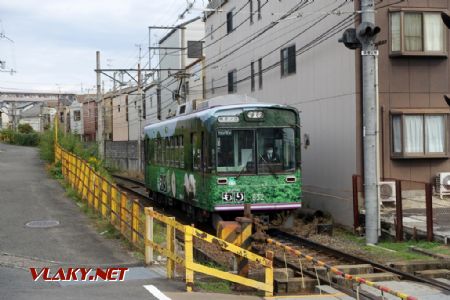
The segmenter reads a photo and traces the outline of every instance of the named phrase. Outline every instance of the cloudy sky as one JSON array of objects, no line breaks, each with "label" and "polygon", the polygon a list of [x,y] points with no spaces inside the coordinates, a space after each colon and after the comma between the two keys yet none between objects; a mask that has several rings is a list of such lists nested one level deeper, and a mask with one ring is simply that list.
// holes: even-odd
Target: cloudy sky
[{"label": "cloudy sky", "polygon": [[[147,58],[148,36],[148,25],[174,25],[197,15],[200,10],[194,10],[181,21],[177,18],[187,7],[187,0],[16,0],[0,0],[0,30],[6,37],[0,38],[0,61],[5,61],[5,67],[0,74],[0,91],[11,90],[77,92],[92,92],[95,85],[95,54],[97,50],[101,51],[102,68],[131,68],[137,65],[139,49],[136,45],[142,44],[142,55]],[[196,0],[194,6],[200,9],[206,1]],[[12,69],[16,71],[12,74],[4,71]],[[108,79],[104,77],[105,84],[110,84]],[[13,43],[6,38],[12,39]],[[144,59],[143,64],[148,62]]]}]

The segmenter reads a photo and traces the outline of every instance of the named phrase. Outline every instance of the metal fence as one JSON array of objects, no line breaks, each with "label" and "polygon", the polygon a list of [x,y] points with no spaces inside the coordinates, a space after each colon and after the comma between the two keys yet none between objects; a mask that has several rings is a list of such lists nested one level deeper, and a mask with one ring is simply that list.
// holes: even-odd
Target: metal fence
[{"label": "metal fence", "polygon": [[[266,296],[273,296],[273,269],[270,251],[265,255],[270,258],[260,256],[240,247],[195,228],[179,223],[175,219],[156,212],[151,208],[142,206],[136,199],[132,199],[125,193],[119,190],[115,184],[99,174],[85,161],[79,157],[63,149],[56,143],[55,148],[55,161],[61,162],[63,176],[71,186],[87,204],[89,208],[111,223],[129,241],[137,248],[145,253],[145,263],[153,263],[153,249],[162,255],[167,257],[167,277],[173,279],[176,265],[181,266],[185,274],[186,286],[187,291],[191,291],[194,283],[194,272],[202,273],[210,276],[229,281],[264,291]],[[264,268],[265,280],[261,282],[204,265],[194,261],[193,246],[196,239],[217,247],[221,251],[227,251],[235,255],[253,261],[255,265]],[[183,240],[180,250],[176,248],[175,232],[181,233]],[[160,223],[158,227],[159,233],[165,232],[165,237],[155,238],[155,220]],[[160,229],[165,226],[165,230]]]},{"label": "metal fence", "polygon": [[[439,240],[445,241],[446,232],[450,232],[450,199],[441,197],[432,183],[419,181],[408,180],[404,180],[393,178],[384,178],[380,181],[378,193],[379,194],[380,216],[383,229],[394,235],[397,241],[401,241],[406,237],[415,239],[426,238],[428,241]],[[352,179],[353,193],[353,205],[354,227],[355,231],[360,231],[363,226],[364,202],[364,196],[363,181],[360,175],[353,175]]]}]

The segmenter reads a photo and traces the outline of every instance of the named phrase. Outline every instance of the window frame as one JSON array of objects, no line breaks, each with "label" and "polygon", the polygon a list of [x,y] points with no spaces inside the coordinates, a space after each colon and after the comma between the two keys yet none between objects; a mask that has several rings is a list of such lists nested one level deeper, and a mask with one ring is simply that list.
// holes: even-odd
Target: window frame
[{"label": "window frame", "polygon": [[[390,150],[392,159],[413,159],[436,158],[448,158],[449,146],[448,147],[449,137],[449,131],[448,127],[449,123],[449,111],[444,109],[428,110],[419,109],[413,110],[391,110],[389,119],[390,129]],[[405,152],[404,148],[405,140],[404,142],[405,116],[422,116],[423,122],[423,130],[422,134],[423,140],[423,152]],[[425,116],[440,116],[444,117],[444,152],[427,152],[427,146],[426,125]],[[401,120],[400,125],[400,130],[401,152],[394,152],[394,131],[393,120],[395,116],[400,116]]]},{"label": "window frame", "polygon": [[[296,69],[297,71],[296,64],[296,45],[294,44],[288,45],[290,46],[285,47],[280,50],[280,64],[281,78],[296,74]],[[293,50],[293,58],[291,58],[289,54],[292,48]],[[287,59],[287,70],[285,70],[284,65],[284,63]],[[285,58],[283,53],[286,51],[286,56]],[[293,60],[293,66],[290,65],[290,61],[291,63]]]},{"label": "window frame", "polygon": [[[424,43],[425,39],[424,24],[424,15],[427,13],[439,13],[443,12],[448,13],[448,11],[444,9],[419,8],[389,8],[388,19],[389,25],[388,32],[389,57],[410,56],[425,56],[444,57],[448,57],[447,36],[447,31],[443,22],[441,20],[441,25],[443,29],[443,39],[442,41],[443,47],[442,51],[426,51]],[[404,24],[404,17],[405,13],[420,13],[422,16],[422,51],[409,51],[405,49]],[[392,51],[392,18],[391,16],[395,13],[400,13],[400,51]]]},{"label": "window frame", "polygon": [[233,32],[234,31],[233,20],[234,15],[233,14],[233,10],[230,10],[226,15],[226,26],[227,34],[229,34]]},{"label": "window frame", "polygon": [[253,61],[252,60],[250,64],[251,78],[251,91],[254,92],[256,87],[255,80],[255,62]]},{"label": "window frame", "polygon": [[[232,94],[237,93],[237,69],[232,69],[234,70],[229,71],[227,75],[227,82],[228,80],[227,86],[228,94]],[[231,83],[230,80],[230,74],[231,76]]]},{"label": "window frame", "polygon": [[259,58],[258,61],[258,77],[259,75],[258,82],[258,89],[261,90],[263,89],[263,71],[262,62],[262,58]]},{"label": "window frame", "polygon": [[81,111],[79,110],[74,110],[73,118],[74,122],[75,120],[76,122],[81,121]]}]

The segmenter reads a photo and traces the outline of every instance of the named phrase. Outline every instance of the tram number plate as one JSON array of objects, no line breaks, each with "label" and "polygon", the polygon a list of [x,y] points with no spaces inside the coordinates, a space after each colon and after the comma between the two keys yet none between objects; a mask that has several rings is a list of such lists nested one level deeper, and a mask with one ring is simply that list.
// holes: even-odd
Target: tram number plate
[{"label": "tram number plate", "polygon": [[234,202],[232,201],[239,202],[244,202],[245,198],[245,193],[243,192],[225,192],[223,193],[222,194],[222,200],[225,202]]}]

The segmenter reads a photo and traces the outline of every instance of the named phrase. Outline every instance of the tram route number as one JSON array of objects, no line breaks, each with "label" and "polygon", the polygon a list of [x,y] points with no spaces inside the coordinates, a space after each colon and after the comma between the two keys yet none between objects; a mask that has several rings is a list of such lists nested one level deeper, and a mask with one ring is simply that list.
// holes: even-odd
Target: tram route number
[{"label": "tram route number", "polygon": [[222,193],[222,200],[225,202],[243,202],[245,199],[245,193],[243,192],[226,192]]}]

